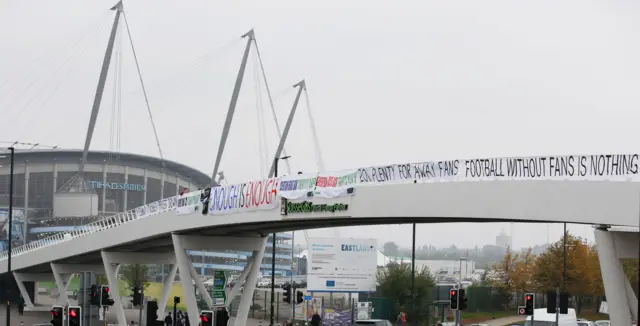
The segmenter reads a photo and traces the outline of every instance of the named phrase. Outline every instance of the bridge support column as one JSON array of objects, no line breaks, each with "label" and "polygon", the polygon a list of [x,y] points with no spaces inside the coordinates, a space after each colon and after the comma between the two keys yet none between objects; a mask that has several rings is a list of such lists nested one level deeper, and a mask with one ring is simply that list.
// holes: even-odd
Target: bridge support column
[{"label": "bridge support column", "polygon": [[268,237],[264,236],[261,240],[260,248],[252,253],[253,258],[251,266],[247,276],[247,280],[242,294],[234,325],[238,326],[242,326],[246,325],[248,316],[252,301],[257,282],[258,276],[260,272],[260,266],[263,259]]},{"label": "bridge support column", "polygon": [[158,320],[164,320],[166,309],[168,303],[169,297],[178,268],[178,265],[174,263],[171,268],[169,272],[168,276],[163,285],[163,289],[162,296],[159,303],[158,313]]},{"label": "bridge support column", "polygon": [[[24,287],[24,282],[29,281],[42,281],[40,280],[34,280],[28,277],[24,274],[16,272],[13,272],[14,277],[21,294],[24,299],[25,303],[25,310],[30,310],[34,308],[34,303],[28,293],[25,286]],[[34,295],[38,294],[37,293],[37,289],[36,287]]]},{"label": "bridge support column", "polygon": [[610,320],[612,325],[629,325],[631,322],[631,311],[627,294],[627,287],[625,283],[628,283],[622,267],[615,244],[613,233],[606,230],[606,228],[600,228],[595,230],[595,237],[601,269],[602,278],[603,280],[609,311]]},{"label": "bridge support column", "polygon": [[211,297],[209,293],[205,287],[203,282],[202,280],[197,273],[193,264],[189,260],[190,273],[201,295],[204,299],[209,307],[213,307],[213,302]]},{"label": "bridge support column", "polygon": [[69,283],[74,274],[72,273],[64,273],[61,268],[60,269],[56,263],[50,263],[56,285],[59,292],[59,296],[57,300],[58,304],[63,305],[69,304],[69,299],[67,293]]},{"label": "bridge support column", "polygon": [[240,275],[236,280],[236,282],[232,288],[229,294],[227,303],[226,307],[229,308],[230,305],[233,300],[234,299],[241,288],[249,273],[252,267],[253,263],[253,255],[251,258],[247,260],[247,263],[244,268]]},{"label": "bridge support column", "polygon": [[[117,266],[143,264],[155,264],[159,263],[166,264],[175,264],[175,256],[172,252],[160,253],[130,252],[104,251],[102,253],[104,259],[112,264],[117,264]],[[164,314],[166,303],[166,299],[163,291],[163,298],[165,298],[164,304],[160,303],[158,311],[160,320],[164,320]],[[170,276],[171,281],[167,287],[170,291],[173,282],[172,282],[175,277],[175,270]],[[167,292],[166,297],[170,294]],[[112,288],[111,281],[109,281]]]},{"label": "bridge support column", "polygon": [[192,263],[186,251],[182,242],[182,236],[176,234],[172,234],[172,238],[174,246],[175,254],[183,290],[184,297],[191,326],[192,325],[198,325],[199,321],[199,314],[190,270]]},{"label": "bridge support column", "polygon": [[630,310],[633,320],[636,321],[636,325],[639,320],[639,316],[638,312],[639,304],[638,299],[635,294],[631,285],[630,281],[627,279],[625,279],[626,287],[627,300],[628,300],[630,306]]},{"label": "bridge support column", "polygon": [[102,250],[101,254],[104,266],[105,274],[107,278],[109,285],[111,298],[115,301],[113,306],[117,319],[118,325],[127,325],[126,317],[125,316],[121,298],[119,291],[119,283],[117,275],[120,265],[118,264],[114,265],[107,252],[103,251]]}]

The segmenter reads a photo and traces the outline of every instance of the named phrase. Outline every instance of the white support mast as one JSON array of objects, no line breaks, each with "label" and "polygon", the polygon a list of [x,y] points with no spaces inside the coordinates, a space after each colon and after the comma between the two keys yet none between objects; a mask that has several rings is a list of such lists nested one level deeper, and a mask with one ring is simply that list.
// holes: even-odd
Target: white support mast
[{"label": "white support mast", "polygon": [[268,175],[269,178],[273,177],[275,172],[277,162],[276,158],[280,157],[284,148],[285,143],[293,121],[302,92],[306,89],[306,84],[304,79],[299,82],[292,87],[299,87],[297,94],[290,112],[286,123],[281,137],[276,151],[274,156],[274,160],[272,166]]},{"label": "white support mast", "polygon": [[102,98],[113,51],[115,40],[117,33],[120,17],[123,11],[122,1],[120,1],[110,9],[116,11],[116,12],[103,62],[95,95],[88,127],[85,142],[80,169],[80,175],[83,176],[89,149],[94,131],[97,118],[99,111]]},{"label": "white support mast", "polygon": [[254,29],[241,36],[243,38],[248,37],[247,42],[240,67],[235,84],[229,106],[219,145],[211,179],[211,186],[217,186],[216,178],[230,129],[243,80],[247,62],[251,47],[251,45],[255,39]]}]

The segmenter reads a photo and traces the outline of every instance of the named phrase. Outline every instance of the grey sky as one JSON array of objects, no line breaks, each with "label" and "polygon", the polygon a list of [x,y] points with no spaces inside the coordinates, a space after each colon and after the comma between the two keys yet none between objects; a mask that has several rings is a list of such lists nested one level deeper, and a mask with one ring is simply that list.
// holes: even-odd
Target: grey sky
[{"label": "grey sky", "polygon": [[[640,3],[632,0],[604,1],[393,1],[332,1],[312,2],[288,1],[248,1],[242,2],[140,0],[124,2],[165,156],[210,173],[244,42],[238,37],[254,27],[280,118],[283,122],[294,96],[293,84],[306,77],[326,167],[334,169],[398,162],[455,158],[639,151],[636,143],[640,81]],[[66,1],[4,0],[0,2],[0,108],[4,122],[0,131],[0,140],[19,140],[76,148],[81,148],[112,17],[108,9],[116,1]],[[226,176],[233,182],[261,177],[258,141],[254,59],[250,60],[233,127],[222,164]],[[158,156],[129,47],[124,47],[122,58],[123,93],[120,150]],[[475,233],[465,237],[466,245],[493,243],[501,228],[509,229],[509,225],[484,224],[480,225],[420,225],[419,242],[442,246],[452,243],[448,233],[456,229]],[[316,170],[308,118],[303,103],[287,146],[295,170]],[[111,136],[112,80],[108,81],[92,149],[109,149]],[[341,230],[343,236],[371,235],[383,241],[392,240],[409,245],[410,226],[361,227],[359,231]],[[546,226],[518,225],[514,227],[516,247],[546,242]],[[261,91],[270,153],[276,148],[276,139],[265,93]],[[591,236],[590,228],[571,226],[580,235]],[[551,228],[552,240],[561,233],[559,225]],[[211,54],[200,66],[198,58]]]}]

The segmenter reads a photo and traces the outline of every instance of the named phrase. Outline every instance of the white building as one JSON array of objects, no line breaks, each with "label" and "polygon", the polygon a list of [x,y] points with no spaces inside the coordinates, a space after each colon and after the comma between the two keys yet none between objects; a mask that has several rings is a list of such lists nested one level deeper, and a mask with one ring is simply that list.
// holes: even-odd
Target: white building
[{"label": "white building", "polygon": [[512,245],[512,237],[506,234],[504,230],[504,228],[498,236],[496,236],[496,245],[504,248],[511,247]]}]

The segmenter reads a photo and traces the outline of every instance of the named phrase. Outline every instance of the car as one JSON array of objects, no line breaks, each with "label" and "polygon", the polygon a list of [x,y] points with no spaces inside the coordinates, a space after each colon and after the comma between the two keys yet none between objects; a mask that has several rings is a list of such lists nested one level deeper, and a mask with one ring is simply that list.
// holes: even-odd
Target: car
[{"label": "car", "polygon": [[379,326],[394,326],[387,320],[375,319],[371,319],[369,320],[358,320],[354,322],[353,326],[360,325]]}]

